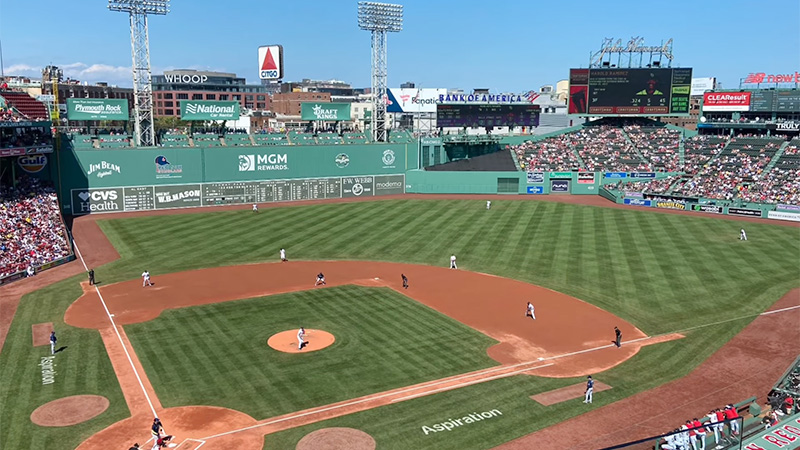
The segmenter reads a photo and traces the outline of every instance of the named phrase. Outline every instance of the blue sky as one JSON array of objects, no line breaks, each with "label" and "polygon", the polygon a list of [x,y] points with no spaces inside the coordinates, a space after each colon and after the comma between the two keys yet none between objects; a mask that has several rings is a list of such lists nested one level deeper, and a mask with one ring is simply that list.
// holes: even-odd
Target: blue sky
[{"label": "blue sky", "polygon": [[[494,91],[522,92],[566,78],[570,67],[587,67],[591,51],[598,49],[604,37],[628,39],[643,36],[649,46],[670,38],[674,38],[674,66],[693,67],[695,77],[715,76],[728,88],[738,87],[739,80],[751,72],[785,74],[800,71],[800,0],[768,2],[729,0],[651,2],[639,1],[574,1],[501,0],[406,0],[404,31],[389,35],[389,87],[396,86],[405,81],[415,81],[420,88],[489,88]],[[276,1],[272,0],[172,0],[170,15],[150,17],[151,64],[156,75],[166,69],[187,68],[229,71],[256,83],[258,45],[283,44],[285,51],[285,80],[338,78],[359,87],[370,86],[370,33],[357,29],[355,0]],[[63,67],[68,76],[91,82],[104,81],[130,87],[131,55],[127,15],[107,11],[105,0],[0,0],[0,33],[6,74],[38,76],[42,67],[50,63]]]}]

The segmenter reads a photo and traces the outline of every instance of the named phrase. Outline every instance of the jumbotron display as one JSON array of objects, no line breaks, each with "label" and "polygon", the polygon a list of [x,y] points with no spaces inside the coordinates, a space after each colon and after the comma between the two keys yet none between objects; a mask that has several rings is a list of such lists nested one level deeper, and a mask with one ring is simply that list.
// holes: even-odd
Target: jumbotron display
[{"label": "jumbotron display", "polygon": [[624,69],[612,68],[610,69],[574,69],[570,70],[569,114],[586,116],[607,115],[643,115],[648,116],[688,114],[692,72],[692,68],[666,69]]},{"label": "jumbotron display", "polygon": [[540,107],[536,105],[527,105],[523,104],[507,105],[486,104],[478,105],[441,105],[437,106],[437,127],[512,127],[517,126],[534,127],[538,126]]}]

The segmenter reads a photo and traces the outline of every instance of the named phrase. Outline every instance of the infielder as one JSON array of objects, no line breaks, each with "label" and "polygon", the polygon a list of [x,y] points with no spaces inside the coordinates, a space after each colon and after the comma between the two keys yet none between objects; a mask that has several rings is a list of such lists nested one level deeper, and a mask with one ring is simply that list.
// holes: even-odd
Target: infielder
[{"label": "infielder", "polygon": [[304,340],[305,332],[304,327],[301,327],[298,332],[297,334],[298,344],[298,350],[302,350],[305,344]]},{"label": "infielder", "polygon": [[457,269],[456,258],[455,254],[450,257],[450,269]]},{"label": "infielder", "polygon": [[747,240],[747,236],[745,230],[742,228],[740,231],[740,240],[748,241]]},{"label": "infielder", "polygon": [[51,355],[54,355],[55,351],[55,347],[57,342],[57,338],[55,332],[56,331],[51,331],[49,339],[51,347]]},{"label": "infielder", "polygon": [[489,210],[490,210],[491,206],[491,201],[488,201],[487,199],[486,205],[486,209]]},{"label": "infielder", "polygon": [[151,286],[153,285],[150,280],[150,275],[148,271],[146,269],[142,274],[143,283],[143,287],[147,286]]},{"label": "infielder", "polygon": [[316,281],[314,286],[318,286],[319,284],[326,285],[324,274],[321,271],[317,276]]},{"label": "infielder", "polygon": [[620,329],[619,331],[618,327],[614,327],[615,333],[615,344],[619,349],[621,346],[621,339],[622,335]]},{"label": "infielder", "polygon": [[403,286],[404,289],[408,289],[409,284],[408,283],[408,278],[403,274],[401,274]]},{"label": "infielder", "polygon": [[284,248],[280,249],[280,258],[282,262],[284,262],[288,261],[286,258],[286,252]]},{"label": "infielder", "polygon": [[587,386],[585,392],[585,399],[582,403],[592,403],[593,387],[594,382],[592,378],[592,376],[588,376],[587,379]]},{"label": "infielder", "polygon": [[534,311],[534,305],[533,307],[532,303],[528,302],[525,316],[527,317],[529,316],[534,320],[536,319]]}]

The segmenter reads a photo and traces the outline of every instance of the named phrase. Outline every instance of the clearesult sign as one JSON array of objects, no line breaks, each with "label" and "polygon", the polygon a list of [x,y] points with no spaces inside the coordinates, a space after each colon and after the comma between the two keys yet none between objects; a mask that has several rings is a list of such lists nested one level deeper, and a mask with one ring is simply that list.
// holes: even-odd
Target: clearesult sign
[{"label": "clearesult sign", "polygon": [[301,119],[309,121],[349,121],[351,118],[350,103],[323,103],[305,102],[301,104]]},{"label": "clearesult sign", "polygon": [[750,111],[751,92],[724,92],[710,93],[708,92],[703,94],[703,111]]},{"label": "clearesult sign", "polygon": [[129,119],[128,99],[89,99],[67,98],[67,116],[69,120],[118,120],[125,121]]},{"label": "clearesult sign", "polygon": [[240,106],[238,102],[234,101],[215,101],[183,100],[180,107],[181,115],[181,120],[187,120],[191,121],[198,120],[238,120],[240,116]]}]

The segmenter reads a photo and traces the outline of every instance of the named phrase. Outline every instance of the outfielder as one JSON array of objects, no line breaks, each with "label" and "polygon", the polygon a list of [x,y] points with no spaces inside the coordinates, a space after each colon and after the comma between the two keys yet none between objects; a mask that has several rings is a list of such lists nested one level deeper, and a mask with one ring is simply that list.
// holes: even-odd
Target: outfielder
[{"label": "outfielder", "polygon": [[592,376],[588,376],[587,379],[587,386],[585,392],[585,399],[582,403],[592,403],[593,387],[594,382],[592,378]]},{"label": "outfielder", "polygon": [[488,201],[487,199],[486,205],[486,209],[489,210],[490,210],[491,206],[491,201]]},{"label": "outfielder", "polygon": [[281,248],[280,251],[280,258],[282,262],[284,262],[288,261],[286,258],[286,253],[285,249]]},{"label": "outfielder", "polygon": [[252,211],[257,213],[258,211],[258,205],[254,203],[252,206]]},{"label": "outfielder", "polygon": [[298,344],[298,350],[302,350],[305,344],[304,340],[305,332],[304,327],[301,327],[298,332],[297,334]]},{"label": "outfielder", "polygon": [[742,228],[740,231],[740,240],[748,241],[747,240],[747,236],[745,230]]},{"label": "outfielder", "polygon": [[148,271],[146,269],[142,274],[143,283],[143,287],[147,286],[151,286],[153,285],[150,280],[150,275]]},{"label": "outfielder", "polygon": [[534,311],[534,307],[531,302],[528,302],[525,316],[527,317],[529,316],[534,320],[536,319]]},{"label": "outfielder", "polygon": [[450,257],[450,269],[457,269],[456,258],[455,254]]}]

